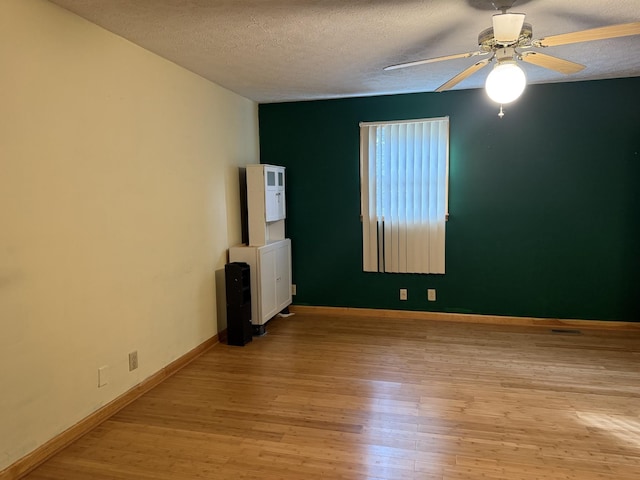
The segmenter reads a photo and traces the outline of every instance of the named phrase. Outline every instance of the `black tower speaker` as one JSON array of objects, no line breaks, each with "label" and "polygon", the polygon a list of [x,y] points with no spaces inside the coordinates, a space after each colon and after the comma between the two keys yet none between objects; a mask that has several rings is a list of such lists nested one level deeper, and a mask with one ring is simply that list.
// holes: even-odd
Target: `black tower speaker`
[{"label": "black tower speaker", "polygon": [[225,265],[226,298],[227,314],[227,344],[232,345],[243,346],[247,343],[252,341],[251,306],[250,275],[250,268],[247,263],[239,262],[232,262]]}]

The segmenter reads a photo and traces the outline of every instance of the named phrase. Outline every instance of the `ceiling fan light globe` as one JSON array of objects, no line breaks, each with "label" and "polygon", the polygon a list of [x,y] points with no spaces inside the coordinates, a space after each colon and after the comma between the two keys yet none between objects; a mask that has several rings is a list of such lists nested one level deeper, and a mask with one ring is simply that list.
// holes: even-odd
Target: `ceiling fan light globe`
[{"label": "ceiling fan light globe", "polygon": [[526,86],[526,78],[523,70],[515,62],[505,62],[497,65],[489,74],[486,80],[485,88],[489,98],[497,103],[506,104],[513,102],[522,94]]}]

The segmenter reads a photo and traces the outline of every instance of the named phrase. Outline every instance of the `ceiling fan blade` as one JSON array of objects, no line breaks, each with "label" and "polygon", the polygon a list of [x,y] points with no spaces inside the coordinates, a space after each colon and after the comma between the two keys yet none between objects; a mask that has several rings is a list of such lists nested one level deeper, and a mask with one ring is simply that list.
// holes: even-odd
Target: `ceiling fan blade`
[{"label": "ceiling fan blade", "polygon": [[482,60],[472,65],[448,81],[439,87],[434,91],[441,92],[449,89],[455,86],[460,82],[490,63],[492,58]]},{"label": "ceiling fan blade", "polygon": [[584,65],[573,62],[556,57],[541,53],[532,51],[526,51],[528,52],[523,52],[521,57],[523,61],[545,68],[557,71],[564,74],[571,74],[576,73],[584,69]]},{"label": "ceiling fan blade", "polygon": [[632,22],[634,23],[620,24],[580,31],[569,33],[550,36],[532,42],[534,46],[546,47],[564,45],[568,44],[621,37],[640,34],[640,22]]},{"label": "ceiling fan blade", "polygon": [[444,56],[421,60],[398,64],[385,67],[383,70],[387,71],[426,64],[431,63],[462,58],[468,58],[473,56],[484,55],[488,54],[490,52],[479,51],[471,52]]}]

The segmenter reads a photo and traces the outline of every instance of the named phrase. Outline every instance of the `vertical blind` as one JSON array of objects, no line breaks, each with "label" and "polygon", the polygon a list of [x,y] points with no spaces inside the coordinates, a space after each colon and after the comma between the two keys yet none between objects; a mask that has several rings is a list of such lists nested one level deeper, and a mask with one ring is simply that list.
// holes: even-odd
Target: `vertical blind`
[{"label": "vertical blind", "polygon": [[445,225],[448,207],[449,118],[443,118],[360,124],[361,206],[363,233],[363,271],[405,273],[445,273]]}]

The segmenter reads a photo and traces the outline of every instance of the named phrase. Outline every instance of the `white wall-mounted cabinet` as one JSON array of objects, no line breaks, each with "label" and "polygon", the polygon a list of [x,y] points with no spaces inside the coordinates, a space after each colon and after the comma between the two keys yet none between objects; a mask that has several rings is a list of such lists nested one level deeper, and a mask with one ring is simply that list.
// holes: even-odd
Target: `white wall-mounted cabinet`
[{"label": "white wall-mounted cabinet", "polygon": [[260,246],[248,246],[244,245],[231,247],[229,251],[229,261],[234,262],[244,262],[250,265],[251,303],[252,319],[252,325],[262,326],[277,314],[291,304],[292,300],[291,289],[291,245],[290,238]]},{"label": "white wall-mounted cabinet", "polygon": [[247,178],[247,196],[249,239],[249,244],[253,246],[265,245],[271,242],[284,239],[284,221],[286,217],[285,186],[285,167],[263,164],[246,166]]},{"label": "white wall-mounted cabinet", "polygon": [[266,222],[271,222],[286,219],[284,178],[284,167],[264,165],[265,197],[265,218]]}]

